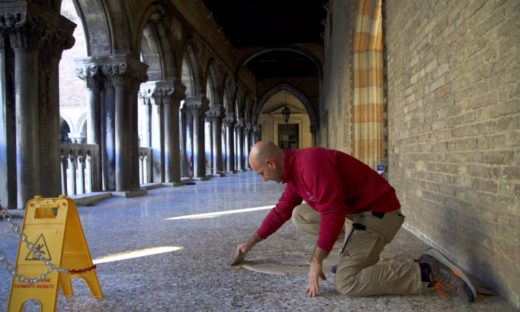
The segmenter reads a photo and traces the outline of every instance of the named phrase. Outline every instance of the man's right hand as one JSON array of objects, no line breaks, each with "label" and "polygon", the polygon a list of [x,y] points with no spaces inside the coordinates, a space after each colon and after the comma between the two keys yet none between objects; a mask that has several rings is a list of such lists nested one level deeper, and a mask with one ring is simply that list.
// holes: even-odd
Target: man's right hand
[{"label": "man's right hand", "polygon": [[237,245],[235,253],[235,259],[232,264],[233,265],[239,264],[239,263],[243,262],[247,253],[253,248],[255,244],[262,240],[256,233],[254,235],[250,237],[247,241]]}]

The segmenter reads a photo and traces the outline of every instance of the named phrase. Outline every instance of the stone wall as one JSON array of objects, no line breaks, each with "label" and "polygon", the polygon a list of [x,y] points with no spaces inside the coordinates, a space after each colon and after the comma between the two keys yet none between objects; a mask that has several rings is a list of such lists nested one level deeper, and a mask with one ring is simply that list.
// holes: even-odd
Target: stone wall
[{"label": "stone wall", "polygon": [[[388,178],[397,191],[407,218],[406,227],[506,296],[516,307],[520,307],[520,242],[519,238],[520,218],[520,48],[520,2],[516,0],[430,1],[383,1],[383,24],[386,74],[388,130]],[[320,145],[347,151],[351,150],[349,113],[351,108],[352,32],[357,0],[342,1],[330,0],[325,35],[325,60],[320,112],[322,124],[320,131]]]},{"label": "stone wall", "polygon": [[407,217],[407,227],[434,246],[443,251],[469,271],[477,275],[512,300],[516,306],[520,307],[520,242],[519,237],[520,217],[520,45],[519,1],[454,1],[390,1],[384,7],[387,53],[389,140],[389,178],[397,190]]}]

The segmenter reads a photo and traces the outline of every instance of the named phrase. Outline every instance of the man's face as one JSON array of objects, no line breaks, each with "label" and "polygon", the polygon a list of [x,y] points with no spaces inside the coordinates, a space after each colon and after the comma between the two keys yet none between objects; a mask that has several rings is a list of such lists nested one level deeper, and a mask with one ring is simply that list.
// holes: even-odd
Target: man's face
[{"label": "man's face", "polygon": [[278,183],[282,182],[281,176],[282,178],[282,173],[280,169],[278,168],[277,167],[274,161],[267,159],[264,163],[258,164],[250,164],[252,168],[258,175],[262,177],[264,181],[274,181]]}]

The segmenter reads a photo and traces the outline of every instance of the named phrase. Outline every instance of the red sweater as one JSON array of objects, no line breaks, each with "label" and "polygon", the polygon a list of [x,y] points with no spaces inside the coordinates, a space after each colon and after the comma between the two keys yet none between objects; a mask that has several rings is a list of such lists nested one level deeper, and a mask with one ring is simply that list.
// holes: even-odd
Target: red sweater
[{"label": "red sweater", "polygon": [[277,204],[268,214],[257,231],[257,235],[264,239],[280,228],[292,216],[292,210],[304,200],[312,208],[320,213],[319,235],[317,242],[317,246],[326,251],[330,251],[343,228],[346,215],[367,211],[382,212],[389,212],[400,208],[400,204],[396,196],[394,188],[380,175],[362,162],[342,152],[323,148],[309,148],[300,150],[285,150],[283,181],[287,185]]}]

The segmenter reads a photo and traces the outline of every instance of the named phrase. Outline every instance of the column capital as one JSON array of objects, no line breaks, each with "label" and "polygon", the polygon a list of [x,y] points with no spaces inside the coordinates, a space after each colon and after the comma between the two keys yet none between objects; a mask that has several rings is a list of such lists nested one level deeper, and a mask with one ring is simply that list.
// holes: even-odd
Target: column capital
[{"label": "column capital", "polygon": [[139,96],[146,99],[150,99],[153,104],[160,105],[165,97],[169,97],[174,93],[174,89],[173,82],[169,81],[148,81],[140,85]]},{"label": "column capital", "polygon": [[219,121],[222,117],[223,113],[222,105],[215,105],[209,109],[206,113],[206,117],[210,119],[219,119]]},{"label": "column capital", "polygon": [[185,103],[184,105],[185,109],[189,110],[195,113],[199,113],[198,112],[202,113],[206,112],[209,108],[209,101],[206,96],[192,96],[190,97],[186,97],[185,99]]},{"label": "column capital", "polygon": [[90,63],[80,60],[75,62],[76,64],[75,72],[76,76],[86,82],[87,88],[92,89],[99,88],[101,80],[102,71],[100,66],[94,63]]},{"label": "column capital", "polygon": [[45,26],[43,20],[39,17],[33,16],[21,8],[17,8],[18,10],[10,12],[0,12],[0,30],[9,36],[11,46],[14,48],[18,48],[37,49],[42,43],[45,36]]},{"label": "column capital", "polygon": [[245,123],[244,118],[238,118],[236,123],[235,124],[235,128],[241,130],[239,129],[243,129],[245,127]]},{"label": "column capital", "polygon": [[44,51],[55,57],[60,57],[63,50],[73,47],[74,39],[72,35],[76,24],[72,22],[57,12],[48,9],[40,5],[25,1],[14,1],[11,3],[3,4],[0,10],[0,32],[5,33],[9,36],[12,48],[38,49],[44,44]]},{"label": "column capital", "polygon": [[227,112],[226,114],[225,112],[225,116],[223,120],[224,124],[229,127],[233,127],[233,126],[235,122],[235,118],[233,113],[231,112],[232,113]]}]

